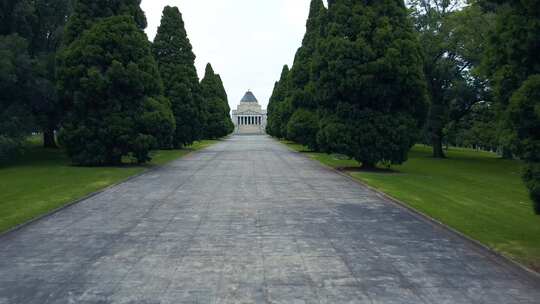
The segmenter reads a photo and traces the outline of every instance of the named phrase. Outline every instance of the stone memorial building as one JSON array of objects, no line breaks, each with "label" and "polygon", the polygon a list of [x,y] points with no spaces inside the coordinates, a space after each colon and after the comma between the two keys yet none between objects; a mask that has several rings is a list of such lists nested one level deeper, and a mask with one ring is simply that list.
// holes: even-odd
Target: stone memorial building
[{"label": "stone memorial building", "polygon": [[241,100],[240,104],[237,109],[232,111],[232,119],[235,126],[235,134],[265,134],[266,123],[267,119],[267,114],[266,110],[262,110],[262,108],[258,101],[252,92],[248,91]]}]

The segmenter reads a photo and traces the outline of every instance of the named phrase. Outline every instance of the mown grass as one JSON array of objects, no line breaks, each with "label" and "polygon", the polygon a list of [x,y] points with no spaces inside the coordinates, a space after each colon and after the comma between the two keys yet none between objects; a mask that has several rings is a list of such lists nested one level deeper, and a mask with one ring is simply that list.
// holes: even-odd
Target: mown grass
[{"label": "mown grass", "polygon": [[[353,170],[348,172],[353,177],[403,202],[421,212],[450,226],[510,258],[536,270],[540,270],[540,216],[534,215],[531,201],[521,178],[522,162],[514,160],[505,160],[498,158],[496,154],[465,149],[450,148],[447,159],[432,159],[430,147],[416,146],[412,150],[406,163],[400,166],[393,166],[394,173],[358,172]],[[306,154],[324,164],[335,168],[358,167],[359,163],[353,160],[345,159],[341,156],[307,152]],[[303,151],[305,147],[289,142],[284,142],[290,147],[298,151]]]},{"label": "mown grass", "polygon": [[119,182],[154,166],[162,165],[181,157],[193,151],[202,149],[215,143],[215,141],[201,141],[183,150],[166,150],[153,152],[153,159],[151,163],[144,165],[127,165],[119,167],[92,167],[94,168],[72,166],[69,160],[61,150],[47,149],[41,148],[39,140],[33,138],[29,142],[24,154],[12,163],[0,168],[0,233],[30,220],[84,196]]}]

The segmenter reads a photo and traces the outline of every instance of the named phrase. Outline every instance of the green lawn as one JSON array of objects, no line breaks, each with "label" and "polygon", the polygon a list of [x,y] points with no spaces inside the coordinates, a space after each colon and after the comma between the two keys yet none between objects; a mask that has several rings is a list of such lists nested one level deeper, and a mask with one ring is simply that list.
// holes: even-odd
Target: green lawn
[{"label": "green lawn", "polygon": [[[393,166],[394,173],[348,172],[354,177],[387,194],[477,240],[503,254],[536,270],[540,270],[540,216],[534,215],[531,202],[520,177],[522,164],[518,161],[500,159],[495,154],[464,149],[449,149],[447,159],[442,160],[432,158],[430,147],[417,146],[411,151],[408,162],[401,166]],[[347,167],[358,166],[357,162],[334,155],[318,153],[306,153],[311,157],[329,166],[335,167]],[[304,147],[288,142],[284,142],[296,151],[302,151]]]},{"label": "green lawn", "polygon": [[128,165],[121,167],[106,167],[88,168],[71,166],[69,161],[62,151],[41,148],[38,142],[33,138],[23,155],[12,164],[0,168],[0,232],[4,231],[64,205],[77,199],[116,183],[156,165],[161,165],[183,156],[195,150],[203,149],[216,141],[201,141],[186,149],[181,150],[157,151],[153,153],[153,161],[149,164],[143,166],[137,165]]}]

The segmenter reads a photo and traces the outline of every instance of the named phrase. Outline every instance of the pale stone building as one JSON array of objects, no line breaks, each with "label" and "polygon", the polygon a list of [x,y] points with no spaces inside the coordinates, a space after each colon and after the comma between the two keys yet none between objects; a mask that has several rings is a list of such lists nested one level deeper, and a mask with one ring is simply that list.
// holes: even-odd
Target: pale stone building
[{"label": "pale stone building", "polygon": [[257,99],[251,91],[248,91],[242,99],[237,109],[232,111],[232,119],[235,126],[235,134],[265,134],[265,130],[267,121],[267,114],[266,110],[263,110]]}]

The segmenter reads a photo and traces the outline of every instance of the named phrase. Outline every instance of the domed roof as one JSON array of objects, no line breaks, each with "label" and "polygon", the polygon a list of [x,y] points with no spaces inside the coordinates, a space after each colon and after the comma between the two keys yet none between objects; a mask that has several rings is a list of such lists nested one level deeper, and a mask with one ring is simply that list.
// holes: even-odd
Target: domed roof
[{"label": "domed roof", "polygon": [[258,103],[258,101],[254,95],[251,91],[247,91],[243,98],[241,99],[241,103]]}]

